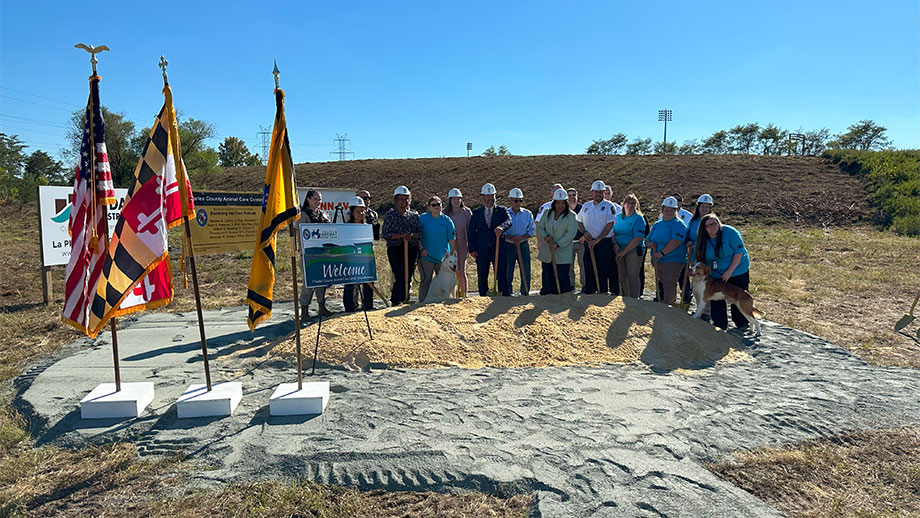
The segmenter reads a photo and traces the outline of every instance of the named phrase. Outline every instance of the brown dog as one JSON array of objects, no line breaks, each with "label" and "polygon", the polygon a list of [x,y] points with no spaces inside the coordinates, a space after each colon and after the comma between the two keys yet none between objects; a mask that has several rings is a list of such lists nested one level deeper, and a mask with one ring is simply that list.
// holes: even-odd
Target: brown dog
[{"label": "brown dog", "polygon": [[711,271],[710,267],[698,261],[691,269],[692,287],[693,293],[697,303],[697,308],[693,318],[700,318],[706,305],[713,300],[725,300],[727,304],[734,304],[753,326],[756,336],[761,336],[761,326],[757,318],[763,318],[764,314],[754,306],[753,298],[749,292],[741,288],[724,282],[719,279],[710,276]]}]

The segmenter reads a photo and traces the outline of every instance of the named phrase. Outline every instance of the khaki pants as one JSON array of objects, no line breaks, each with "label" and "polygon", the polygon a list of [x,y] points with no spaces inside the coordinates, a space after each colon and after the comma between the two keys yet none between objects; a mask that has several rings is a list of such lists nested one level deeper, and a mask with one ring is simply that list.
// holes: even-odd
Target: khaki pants
[{"label": "khaki pants", "polygon": [[585,270],[584,266],[585,246],[584,244],[574,240],[573,245],[574,261],[569,270],[570,286],[575,287],[575,263],[576,261],[579,267],[579,280],[582,287],[583,288],[585,284]]},{"label": "khaki pants", "polygon": [[676,298],[678,291],[678,284],[680,280],[680,275],[681,271],[684,266],[684,262],[662,262],[657,265],[659,279],[663,286],[663,302],[673,306],[676,302]]},{"label": "khaki pants", "polygon": [[638,255],[635,249],[625,255],[618,265],[622,268],[621,277],[625,286],[621,286],[621,295],[639,299],[641,295],[641,280],[640,278],[644,255]]}]

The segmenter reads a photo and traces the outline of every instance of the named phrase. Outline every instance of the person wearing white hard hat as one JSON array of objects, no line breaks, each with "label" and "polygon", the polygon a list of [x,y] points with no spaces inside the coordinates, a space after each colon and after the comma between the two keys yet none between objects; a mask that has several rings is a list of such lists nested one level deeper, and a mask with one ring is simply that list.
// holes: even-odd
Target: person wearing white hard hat
[{"label": "person wearing white hard hat", "polygon": [[425,301],[429,290],[433,275],[440,271],[441,264],[448,254],[456,249],[455,228],[452,219],[441,213],[442,207],[442,200],[436,196],[431,196],[427,203],[428,211],[419,216],[419,222],[421,229],[420,256],[418,264],[420,274],[419,295],[419,301]]},{"label": "person wearing white hard hat", "polygon": [[[535,216],[535,224],[539,222],[542,215],[553,203],[553,197],[556,190],[563,189],[562,185],[558,183],[552,184],[550,195],[550,201],[545,202],[539,207],[538,211]],[[537,247],[539,252],[540,247],[543,246],[543,241],[538,231],[536,236],[537,240]]]},{"label": "person wearing white hard hat", "polygon": [[511,206],[508,212],[509,218],[500,226],[504,229],[503,236],[508,248],[506,270],[507,279],[505,284],[506,290],[502,294],[509,297],[513,289],[513,280],[516,264],[520,271],[520,287],[521,295],[529,295],[531,276],[531,266],[529,240],[535,236],[536,229],[533,214],[527,209],[523,207],[523,191],[518,188],[514,188],[509,191],[509,198]]},{"label": "person wearing white hard hat", "polygon": [[[329,223],[331,222],[328,216],[324,211],[320,210],[320,205],[322,201],[322,195],[317,189],[308,189],[301,208],[301,215],[299,223]],[[300,305],[303,309],[305,320],[309,318],[309,307],[315,293],[317,300],[318,308],[317,312],[323,316],[329,316],[333,314],[325,305],[326,287],[312,288],[304,287],[300,293]]]},{"label": "person wearing white hard hat", "polygon": [[356,197],[361,198],[364,203],[366,208],[365,213],[365,220],[367,223],[372,225],[373,231],[373,236],[374,240],[380,239],[380,224],[379,217],[376,211],[372,209],[370,203],[372,198],[370,192],[362,189],[356,192]]},{"label": "person wearing white hard hat", "polygon": [[577,214],[570,208],[566,191],[560,189],[554,192],[552,205],[545,213],[537,225],[543,238],[544,244],[538,251],[538,258],[541,262],[542,270],[542,287],[540,291],[540,295],[566,293],[572,291],[573,287],[569,273],[573,265],[573,250],[574,238],[578,230]]},{"label": "person wearing white hard hat", "polygon": [[[358,308],[356,301],[356,293],[360,288],[361,292],[362,307],[365,311],[373,309],[373,291],[368,283],[362,283],[360,284],[349,284],[344,286],[343,297],[343,304],[346,312],[355,312]],[[357,224],[372,224],[367,219],[367,207],[363,198],[356,195],[349,201],[348,212],[346,218],[346,223]]]},{"label": "person wearing white hard hat", "polygon": [[[687,242],[688,256],[686,266],[688,267],[687,271],[689,272],[689,267],[696,262],[692,260],[692,255],[699,232],[699,224],[702,217],[708,214],[712,213],[713,199],[711,195],[707,194],[702,194],[697,200],[696,207],[688,226]],[[686,304],[690,303],[692,294],[692,289],[689,274],[685,283],[682,301]],[[708,321],[709,317],[708,313],[704,313],[703,318]]]},{"label": "person wearing white hard hat", "polygon": [[386,240],[388,261],[393,272],[394,284],[391,293],[391,301],[394,306],[403,303],[408,303],[411,289],[411,273],[415,268],[419,250],[419,240],[421,229],[419,223],[419,216],[417,212],[410,209],[411,191],[405,186],[398,186],[394,192],[394,203],[395,207],[385,214],[381,232],[382,239]]},{"label": "person wearing white hard hat", "polygon": [[678,203],[676,199],[669,196],[664,199],[661,206],[662,218],[653,225],[645,241],[652,255],[652,262],[656,272],[656,286],[659,281],[662,286],[662,301],[667,304],[672,305],[676,303],[677,290],[682,268],[684,267],[687,254],[686,249],[686,241],[687,229],[683,222],[677,217]]},{"label": "person wearing white hard hat", "polygon": [[[694,214],[690,212],[683,208],[683,198],[679,193],[675,193],[670,196],[676,200],[678,208],[676,215],[689,229],[690,222]],[[658,220],[663,219],[660,214]]]},{"label": "person wearing white hard hat", "polygon": [[457,267],[457,297],[462,298],[466,297],[468,286],[468,280],[466,270],[466,261],[469,251],[467,236],[470,221],[472,217],[472,211],[463,203],[463,196],[461,192],[458,188],[452,188],[448,194],[448,201],[447,205],[444,209],[444,214],[451,218],[455,226],[456,240],[456,247],[458,260]]},{"label": "person wearing white hard hat", "polygon": [[499,238],[503,232],[501,225],[509,218],[507,208],[496,204],[496,189],[490,182],[482,185],[481,194],[482,205],[473,211],[467,234],[470,255],[476,261],[478,277],[478,290],[481,296],[486,296],[489,292],[490,267],[496,272],[492,274],[495,281],[494,291],[504,293],[506,289],[506,261],[507,245]]},{"label": "person wearing white hard hat", "polygon": [[611,202],[604,199],[606,186],[602,180],[596,180],[591,186],[592,200],[583,204],[582,208],[578,215],[578,230],[583,232],[582,241],[586,246],[585,262],[586,280],[582,292],[586,294],[601,293],[607,293],[611,286],[610,277],[610,269],[613,258],[612,238],[616,214],[614,206]]}]

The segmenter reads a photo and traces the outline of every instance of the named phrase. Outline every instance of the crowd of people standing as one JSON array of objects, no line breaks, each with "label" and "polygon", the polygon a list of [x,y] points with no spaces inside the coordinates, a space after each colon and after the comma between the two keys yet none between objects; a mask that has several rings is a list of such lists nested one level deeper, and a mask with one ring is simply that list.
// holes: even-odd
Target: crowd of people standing
[{"label": "crowd of people standing", "polygon": [[[508,190],[509,207],[497,205],[495,185],[484,183],[479,194],[481,204],[474,210],[466,205],[460,188],[449,189],[445,204],[438,195],[429,198],[422,215],[411,208],[411,192],[407,186],[399,186],[393,192],[393,206],[381,219],[370,207],[370,193],[359,190],[349,204],[347,223],[374,224],[374,237],[385,240],[389,266],[394,279],[389,301],[394,305],[408,303],[414,270],[419,272],[418,300],[425,300],[429,285],[449,253],[457,256],[457,298],[468,296],[467,257],[472,258],[477,274],[477,290],[480,296],[530,294],[531,268],[531,239],[535,239],[542,280],[541,296],[575,291],[577,277],[583,294],[607,294],[638,298],[644,293],[647,262],[654,273],[654,300],[671,305],[688,304],[691,297],[689,268],[697,261],[709,265],[713,277],[747,290],[750,260],[739,230],[725,224],[713,213],[713,198],[709,193],[698,196],[693,213],[682,208],[683,198],[676,193],[662,199],[659,219],[651,223],[642,212],[639,197],[629,192],[620,203],[613,201],[612,187],[597,179],[591,185],[588,200],[580,203],[577,189],[556,184],[551,187],[551,199],[540,206],[536,216],[524,206],[524,193],[519,187]],[[356,292],[361,294],[363,309],[373,309],[373,294],[369,285],[346,285],[343,299],[346,311],[357,311]],[[301,222],[322,223],[330,219],[317,209],[322,195],[310,189],[303,204]],[[710,302],[711,320],[716,327],[727,329],[728,316],[725,301]],[[304,289],[301,300],[306,307],[316,293],[320,312],[326,315],[325,289]],[[732,306],[731,317],[736,327],[748,327],[747,319]],[[520,282],[517,291],[512,284],[516,271]]]}]

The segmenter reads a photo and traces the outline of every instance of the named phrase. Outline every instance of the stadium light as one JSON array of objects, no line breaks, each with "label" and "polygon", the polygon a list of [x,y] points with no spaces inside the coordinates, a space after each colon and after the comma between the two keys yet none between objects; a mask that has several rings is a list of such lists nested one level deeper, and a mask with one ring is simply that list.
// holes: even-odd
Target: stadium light
[{"label": "stadium light", "polygon": [[667,136],[667,122],[672,120],[672,110],[668,109],[658,110],[658,121],[664,121],[664,132],[663,143],[667,142],[666,134]]}]

